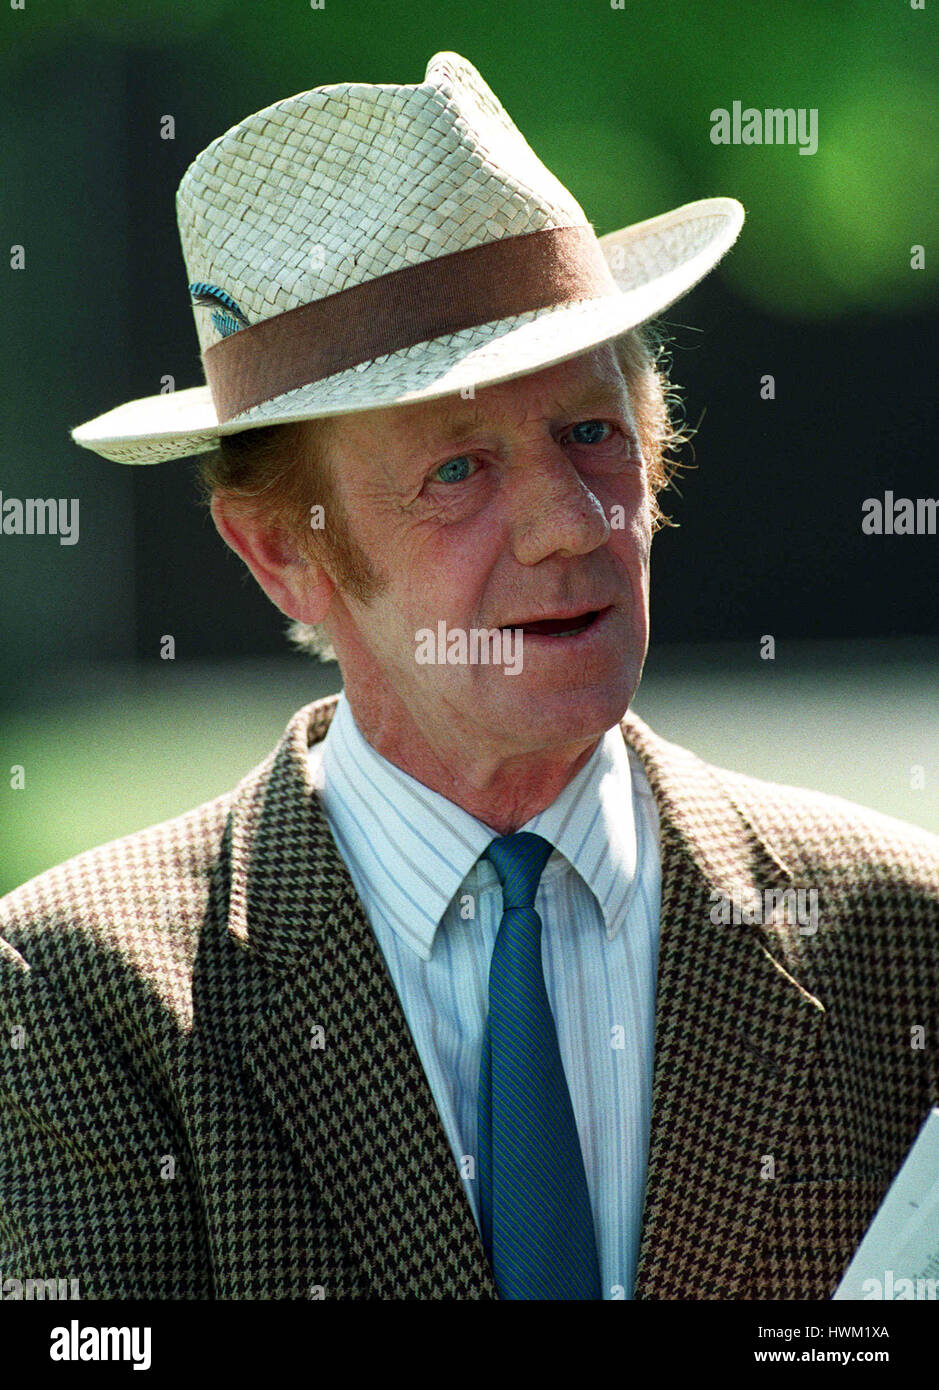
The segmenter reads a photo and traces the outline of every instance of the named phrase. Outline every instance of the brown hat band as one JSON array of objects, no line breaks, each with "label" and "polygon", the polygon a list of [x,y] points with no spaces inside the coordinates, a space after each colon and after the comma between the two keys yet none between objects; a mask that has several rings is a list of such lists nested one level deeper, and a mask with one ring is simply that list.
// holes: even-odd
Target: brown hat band
[{"label": "brown hat band", "polygon": [[202,360],[220,424],[256,405],[364,362],[437,337],[534,310],[614,293],[618,290],[593,230],[590,225],[544,229],[487,243],[399,269],[242,328],[208,348]]}]

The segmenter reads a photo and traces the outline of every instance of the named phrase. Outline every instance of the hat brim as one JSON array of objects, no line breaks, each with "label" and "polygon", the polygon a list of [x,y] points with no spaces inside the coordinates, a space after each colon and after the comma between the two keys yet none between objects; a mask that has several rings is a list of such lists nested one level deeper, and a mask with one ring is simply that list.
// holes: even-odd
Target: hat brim
[{"label": "hat brim", "polygon": [[425,401],[505,381],[560,363],[614,338],[664,311],[702,279],[734,244],[744,221],[744,208],[733,198],[712,198],[691,203],[598,239],[617,285],[616,293],[532,311],[453,333],[372,360],[277,396],[220,425],[207,385],[134,400],[73,429],[73,441],[113,461],[131,464],[151,464],[203,453],[217,446],[220,436],[255,428]]}]

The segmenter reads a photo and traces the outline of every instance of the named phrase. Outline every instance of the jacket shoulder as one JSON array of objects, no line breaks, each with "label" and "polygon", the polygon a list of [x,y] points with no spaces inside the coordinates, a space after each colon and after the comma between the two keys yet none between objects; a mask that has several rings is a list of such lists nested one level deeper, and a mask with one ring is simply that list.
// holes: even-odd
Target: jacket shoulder
[{"label": "jacket shoulder", "polygon": [[625,737],[640,755],[660,807],[675,813],[677,822],[703,837],[725,822],[729,805],[793,871],[867,880],[900,879],[939,899],[939,835],[832,794],[754,777],[710,763],[685,748],[662,739],[631,712],[623,724]]},{"label": "jacket shoulder", "polygon": [[76,936],[100,951],[125,955],[148,951],[155,960],[171,951],[170,939],[196,933],[220,888],[219,871],[223,865],[226,828],[235,792],[229,792],[183,814],[85,851],[38,875],[0,899],[0,943],[6,943],[7,957],[20,956],[24,966],[51,975],[67,969],[66,954],[74,950]]},{"label": "jacket shoulder", "polygon": [[713,769],[740,811],[778,850],[781,856],[805,869],[824,861],[830,868],[874,878],[892,875],[917,885],[939,897],[939,837],[921,827],[871,809],[838,796],[786,784],[766,781],[719,768]]}]

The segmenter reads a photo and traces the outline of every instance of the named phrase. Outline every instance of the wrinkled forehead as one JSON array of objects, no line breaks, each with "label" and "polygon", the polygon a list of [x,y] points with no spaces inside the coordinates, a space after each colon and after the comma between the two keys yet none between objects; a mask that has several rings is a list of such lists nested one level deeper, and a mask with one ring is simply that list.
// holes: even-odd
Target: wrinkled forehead
[{"label": "wrinkled forehead", "polygon": [[332,439],[339,447],[344,443],[356,447],[377,441],[401,451],[457,441],[479,429],[517,428],[526,421],[580,417],[595,412],[628,408],[627,386],[613,345],[608,343],[552,366],[480,389],[474,393],[449,395],[430,401],[410,403],[333,419]]}]

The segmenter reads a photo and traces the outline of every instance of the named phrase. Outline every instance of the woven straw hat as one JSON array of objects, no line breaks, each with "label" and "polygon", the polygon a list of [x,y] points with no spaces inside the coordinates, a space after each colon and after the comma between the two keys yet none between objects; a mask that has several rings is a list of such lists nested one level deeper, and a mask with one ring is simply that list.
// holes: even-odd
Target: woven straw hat
[{"label": "woven straw hat", "polygon": [[207,385],[128,402],[73,430],[74,441],[112,460],[134,464],[153,463],[208,451],[222,435],[256,427],[424,400],[510,379],[574,357],[659,313],[701,279],[735,242],[745,215],[739,203],[726,197],[701,200],[598,239],[577,201],[541,163],[472,65],[452,52],[433,56],[421,85],[338,84],[300,93],[248,117],[211,143],[188,168],[177,193],[178,221]]}]

